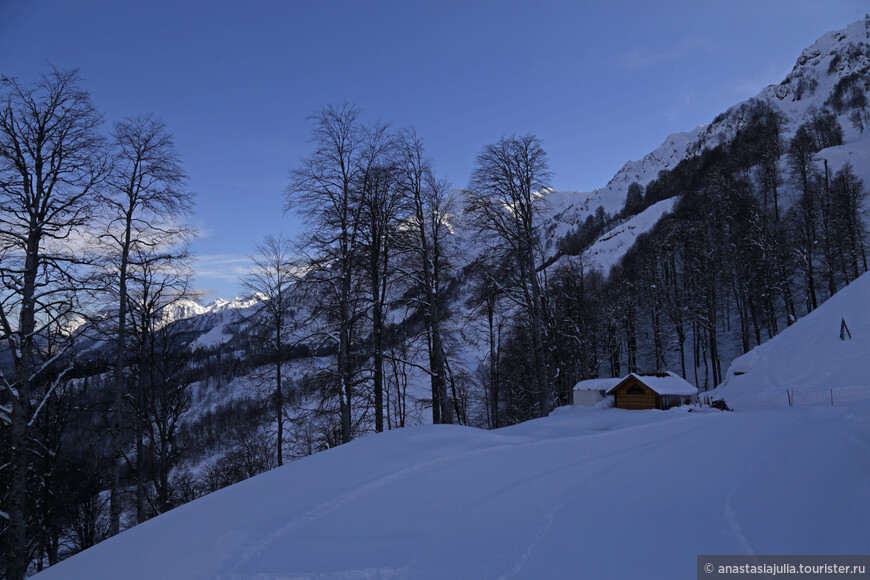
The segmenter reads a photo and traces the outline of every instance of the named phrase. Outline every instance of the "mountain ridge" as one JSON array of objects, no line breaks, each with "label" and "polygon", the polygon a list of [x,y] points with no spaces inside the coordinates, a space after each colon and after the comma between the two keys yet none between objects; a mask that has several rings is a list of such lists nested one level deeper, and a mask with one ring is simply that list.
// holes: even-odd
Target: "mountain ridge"
[{"label": "mountain ridge", "polygon": [[[770,103],[785,116],[784,137],[792,135],[799,124],[805,120],[810,107],[825,104],[816,94],[827,96],[840,80],[852,74],[870,75],[870,55],[867,50],[849,52],[852,47],[861,48],[859,44],[870,41],[870,20],[863,19],[854,22],[842,29],[824,33],[810,46],[803,50],[792,69],[781,82],[767,85],[755,96],[736,103],[708,123],[687,131],[670,133],[660,146],[639,159],[627,161],[604,186],[590,192],[574,191],[559,191],[557,197],[562,198],[552,212],[559,222],[548,235],[551,245],[581,223],[600,206],[611,216],[623,209],[628,186],[635,181],[644,187],[663,171],[672,169],[682,161],[700,154],[703,150],[728,142],[745,123],[744,113],[747,105],[760,100]],[[870,169],[860,176],[870,183]],[[829,72],[831,61],[837,58],[834,70]]]}]

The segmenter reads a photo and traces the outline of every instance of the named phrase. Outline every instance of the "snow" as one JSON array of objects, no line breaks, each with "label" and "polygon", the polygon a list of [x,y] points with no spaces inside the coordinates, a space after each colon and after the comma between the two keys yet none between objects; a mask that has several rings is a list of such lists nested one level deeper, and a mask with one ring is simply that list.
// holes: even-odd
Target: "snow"
[{"label": "snow", "polygon": [[[366,437],[231,486],[126,531],[35,576],[41,580],[159,579],[420,578],[688,578],[695,572],[697,554],[861,554],[870,551],[866,523],[870,518],[870,381],[870,275],[864,275],[783,333],[735,361],[719,391],[737,411],[723,412],[684,405],[667,411],[572,407],[559,409],[549,417],[494,431],[454,426],[421,426]],[[784,389],[794,389],[803,404],[786,407]],[[839,340],[840,319],[847,320],[853,339]],[[768,395],[777,395],[779,406],[761,404]],[[836,405],[825,400],[833,387]]]},{"label": "snow", "polygon": [[[870,397],[870,306],[870,275],[865,275],[774,339],[735,361],[720,392],[737,411],[719,412],[685,405],[668,411],[573,407],[560,409],[549,417],[494,431],[454,426],[422,426],[373,435],[301,460],[224,489],[126,531],[35,576],[41,580],[159,579],[420,578],[685,578],[694,575],[697,554],[857,554],[870,552],[866,523],[870,518]],[[831,406],[825,402],[785,407],[784,388],[797,389],[798,397],[832,387],[851,394]],[[783,395],[780,407],[753,409],[750,403],[771,393]],[[840,319],[847,320],[853,339],[839,341]]]},{"label": "snow", "polygon": [[[850,126],[846,132],[846,143],[840,146],[824,149],[815,156],[819,159],[824,159],[828,161],[829,171],[832,176],[847,163],[851,165],[856,176],[863,180],[865,188],[870,187],[870,139],[863,138],[859,135],[852,135],[853,130]],[[823,170],[823,163],[817,163],[819,170]]]},{"label": "snow", "polygon": [[198,337],[195,343],[197,347],[203,347],[207,348],[217,346],[226,342],[229,340],[230,336],[227,330],[227,323],[219,324],[210,329],[206,332]]},{"label": "snow", "polygon": [[[818,308],[772,339],[734,360],[726,373],[725,381],[716,390],[715,397],[725,399],[733,408],[788,405],[787,390],[799,391],[795,401],[829,404],[832,396],[835,404],[844,402],[870,398],[870,286],[870,274],[864,274],[825,302]],[[851,333],[852,339],[840,340],[840,329],[843,319]]]},{"label": "snow", "polygon": [[678,197],[663,200],[654,204],[635,216],[612,229],[597,240],[583,253],[584,259],[589,267],[596,268],[608,273],[634,244],[639,236],[651,230],[663,215],[671,211],[679,199]]},{"label": "snow", "polygon": [[[601,207],[611,216],[623,209],[629,184],[636,182],[645,187],[664,170],[674,169],[681,161],[729,140],[745,125],[748,100],[736,105],[707,125],[669,135],[660,146],[639,160],[628,161],[605,186],[591,192],[571,191],[554,191],[547,195],[552,222],[547,229],[548,246],[551,253],[555,252],[556,242]],[[791,73],[780,83],[767,86],[753,99],[768,102],[783,114],[785,121],[783,139],[790,139],[797,127],[808,118],[810,107],[821,109],[837,82],[843,77],[853,73],[866,74],[870,68],[870,55],[848,56],[855,46],[870,42],[870,34],[862,18],[841,30],[826,33],[802,53]],[[832,170],[836,171],[847,159],[856,167],[859,176],[870,184],[870,166],[862,163],[870,154],[870,129],[861,134],[852,128],[846,114],[838,118],[846,133],[846,144],[836,152],[822,151],[817,157],[834,157]],[[613,259],[606,258],[596,266],[607,272],[633,243],[632,238],[629,243],[617,246]],[[801,79],[817,81],[815,90],[800,89]],[[832,74],[827,73],[834,56],[839,54],[840,62]],[[658,217],[650,220],[638,233],[646,232],[657,222]]]},{"label": "snow", "polygon": [[408,428],[366,438],[296,462],[212,494],[131,529],[36,576],[40,579],[194,579],[379,578],[688,578],[694,573],[697,554],[835,554],[866,553],[870,546],[865,524],[870,516],[870,448],[870,403],[847,407],[801,407],[739,413],[691,413],[684,407],[665,412],[572,408],[551,417],[494,432],[451,426]]},{"label": "snow", "polygon": [[575,386],[573,390],[578,391],[606,391],[619,384],[624,379],[620,378],[601,378],[597,379],[590,379],[578,382]]},{"label": "snow", "polygon": [[[628,376],[634,377],[660,395],[694,395],[699,392],[696,388],[677,375],[671,372],[666,372],[663,377],[650,374],[640,374],[632,373]],[[609,378],[591,379],[578,382],[574,387],[573,391],[602,391],[609,393],[628,377],[622,378]]]},{"label": "snow", "polygon": [[[630,375],[641,382],[660,395],[673,395],[688,396],[698,394],[698,389],[677,375],[669,371],[661,376],[653,374],[643,374],[631,373]],[[615,385],[606,391],[609,393],[618,385]]]}]

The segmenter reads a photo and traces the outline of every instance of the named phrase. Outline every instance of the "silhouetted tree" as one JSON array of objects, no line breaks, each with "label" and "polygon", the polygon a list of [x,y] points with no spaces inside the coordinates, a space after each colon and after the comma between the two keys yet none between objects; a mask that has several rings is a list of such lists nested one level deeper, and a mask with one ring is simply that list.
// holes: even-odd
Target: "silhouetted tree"
[{"label": "silhouetted tree", "polygon": [[257,246],[252,271],[243,279],[243,288],[258,300],[245,322],[246,330],[273,365],[274,373],[269,382],[277,429],[276,460],[278,466],[283,465],[284,429],[284,359],[295,327],[293,318],[295,301],[292,293],[297,277],[293,246],[286,238],[269,235]]},{"label": "silhouetted tree", "polygon": [[[120,531],[120,478],[123,454],[121,434],[125,393],[128,389],[129,378],[126,359],[128,314],[127,309],[127,290],[131,265],[131,256],[143,256],[152,264],[162,261],[168,262],[177,258],[173,248],[165,246],[162,252],[149,251],[164,239],[183,235],[187,229],[180,221],[190,211],[193,196],[184,189],[186,177],[172,139],[164,124],[149,115],[115,123],[112,135],[114,162],[107,181],[109,186],[104,203],[109,212],[109,224],[103,238],[110,244],[109,251],[113,271],[109,286],[117,302],[117,315],[115,333],[114,398],[111,430],[115,455],[112,473],[110,503],[110,532],[114,535]],[[139,516],[143,518],[140,488]]]},{"label": "silhouetted tree", "polygon": [[291,174],[291,182],[287,189],[285,210],[297,210],[309,228],[303,244],[311,254],[309,280],[321,280],[330,316],[336,323],[335,332],[325,333],[337,346],[336,374],[341,421],[341,442],[349,442],[353,435],[354,378],[351,352],[354,323],[357,317],[357,278],[355,272],[361,251],[359,234],[362,206],[357,186],[360,181],[362,155],[365,150],[365,134],[357,119],[360,110],[346,103],[341,106],[327,106],[311,118],[314,124],[312,140],[315,149]]},{"label": "silhouetted tree", "polygon": [[3,504],[8,526],[4,539],[6,550],[6,577],[12,580],[23,578],[32,553],[27,531],[27,478],[31,424],[58,381],[48,381],[45,372],[64,350],[57,342],[58,352],[41,353],[40,335],[71,322],[76,313],[76,294],[88,286],[78,265],[84,262],[79,232],[94,216],[97,188],[105,178],[106,166],[102,140],[96,131],[102,120],[91,103],[89,94],[80,87],[77,72],[52,71],[30,88],[4,76],[2,83],[4,91],[0,107],[0,223],[0,337],[13,356],[14,375],[3,379],[3,387],[9,406],[3,413],[10,423],[10,443],[9,492]]},{"label": "silhouetted tree", "polygon": [[644,188],[638,182],[632,182],[628,188],[624,208],[622,213],[624,217],[627,217],[638,213],[644,209],[643,205],[644,195]]},{"label": "silhouetted tree", "polygon": [[549,414],[551,399],[546,354],[545,318],[543,286],[538,276],[538,267],[540,251],[539,226],[539,211],[550,176],[546,155],[540,140],[532,135],[519,137],[502,138],[495,144],[486,146],[477,157],[468,192],[468,207],[475,219],[479,230],[497,238],[508,248],[517,268],[525,309],[529,322],[534,362],[534,378],[539,398],[539,409],[542,416]]}]

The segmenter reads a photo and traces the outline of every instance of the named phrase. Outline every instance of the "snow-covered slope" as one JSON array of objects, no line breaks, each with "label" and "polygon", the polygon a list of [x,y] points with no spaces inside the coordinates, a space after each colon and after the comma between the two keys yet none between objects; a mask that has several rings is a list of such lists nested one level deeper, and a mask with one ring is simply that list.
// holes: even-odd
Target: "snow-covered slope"
[{"label": "snow-covered slope", "polygon": [[[726,374],[726,379],[716,391],[716,397],[723,398],[734,408],[768,406],[787,406],[789,402],[788,390],[794,391],[792,400],[794,404],[830,404],[833,397],[834,405],[861,399],[870,399],[870,273],[863,275],[836,294],[818,308],[772,339],[733,361]],[[844,320],[852,337],[841,340],[841,325]]]},{"label": "snow-covered slope", "polygon": [[625,222],[615,227],[595,241],[583,254],[588,266],[609,272],[635,243],[640,235],[651,230],[661,217],[672,210],[679,198],[670,198],[654,204]]},{"label": "snow-covered slope", "polygon": [[[681,161],[699,154],[705,149],[728,141],[746,124],[750,101],[766,101],[784,116],[783,138],[789,139],[800,124],[806,120],[812,107],[819,109],[824,106],[838,82],[851,75],[861,76],[861,89],[866,95],[870,89],[870,30],[862,19],[839,31],[827,32],[802,53],[792,71],[781,83],[766,87],[754,98],[735,105],[708,124],[689,131],[670,134],[662,145],[639,160],[627,162],[605,186],[592,192],[568,191],[552,192],[549,196],[551,225],[547,228],[547,245],[555,251],[556,242],[601,207],[611,216],[623,209],[629,185],[634,182],[644,186],[657,177],[661,171],[672,169]],[[817,157],[831,159],[831,170],[836,171],[847,161],[851,161],[860,177],[870,184],[870,130],[861,132],[852,127],[844,114],[840,119],[846,133],[846,142],[843,146],[823,151]],[[617,252],[612,256],[617,259],[622,255]],[[650,229],[655,222],[648,222]]]},{"label": "snow-covered slope", "polygon": [[[670,134],[662,145],[639,160],[627,162],[605,186],[590,193],[577,191],[569,192],[554,192],[560,195],[549,197],[555,215],[560,223],[551,237],[557,238],[563,236],[573,227],[581,223],[589,215],[593,214],[599,206],[607,213],[612,215],[622,210],[629,185],[636,182],[644,186],[657,177],[660,171],[671,169],[684,159],[701,151],[704,145],[711,146],[718,144],[720,138],[725,137],[725,128],[718,132],[705,126],[701,126],[690,132]],[[715,142],[709,142],[712,134],[716,137]]]},{"label": "snow-covered slope", "polygon": [[409,428],[372,436],[291,464],[204,497],[120,534],[37,575],[40,580],[250,579],[331,578],[627,578],[666,579],[695,577],[696,554],[850,554],[870,551],[866,522],[870,520],[870,450],[863,442],[870,439],[870,403],[846,407],[808,407],[734,413],[569,408],[551,417],[492,432],[447,425]]},{"label": "snow-covered slope", "polygon": [[181,323],[186,331],[199,334],[191,347],[212,347],[229,341],[232,337],[230,325],[235,322],[248,311],[257,304],[261,297],[236,297],[231,300],[227,300],[219,298],[206,305],[202,305],[191,299],[180,300],[167,308],[164,318],[164,323]]}]

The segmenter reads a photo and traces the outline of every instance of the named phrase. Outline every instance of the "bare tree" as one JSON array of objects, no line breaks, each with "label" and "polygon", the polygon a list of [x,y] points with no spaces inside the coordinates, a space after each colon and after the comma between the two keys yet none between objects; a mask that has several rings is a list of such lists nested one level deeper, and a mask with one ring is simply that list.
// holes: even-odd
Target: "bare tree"
[{"label": "bare tree", "polygon": [[[114,458],[111,483],[110,508],[110,532],[114,535],[120,530],[120,476],[123,454],[121,435],[124,399],[128,381],[126,355],[127,348],[128,302],[127,297],[130,268],[140,264],[131,264],[131,256],[140,255],[152,265],[180,258],[171,246],[155,251],[161,239],[177,237],[187,229],[179,221],[190,211],[193,196],[183,188],[186,178],[172,138],[162,122],[149,115],[115,123],[112,138],[114,150],[114,165],[108,180],[110,187],[104,200],[109,212],[109,223],[104,239],[109,241],[113,273],[110,288],[117,289],[117,324],[115,337],[114,396],[111,428]],[[139,522],[144,517],[140,485],[139,501]]]},{"label": "bare tree", "polygon": [[165,250],[159,245],[154,248],[135,248],[131,255],[126,301],[131,335],[128,347],[131,353],[133,389],[125,388],[125,395],[131,400],[134,418],[137,522],[141,523],[151,515],[165,512],[176,505],[170,479],[171,472],[181,459],[184,450],[177,443],[182,417],[189,406],[190,399],[184,375],[187,361],[185,356],[190,338],[173,320],[173,307],[190,297],[188,286],[190,275],[186,239],[173,236],[163,243],[174,248],[172,260],[167,258]]},{"label": "bare tree", "polygon": [[350,105],[328,106],[312,117],[314,128],[312,139],[315,150],[291,174],[291,181],[286,191],[286,211],[297,210],[310,227],[304,244],[312,254],[311,279],[320,279],[328,289],[330,305],[337,324],[336,332],[326,333],[337,345],[337,374],[341,421],[341,440],[344,444],[352,439],[353,427],[354,381],[351,357],[351,343],[356,312],[355,283],[355,270],[360,251],[359,242],[360,213],[362,209],[356,187],[359,181],[364,135],[357,119],[360,110]]},{"label": "bare tree", "polygon": [[550,176],[546,155],[540,140],[532,134],[520,137],[501,138],[496,144],[488,145],[477,157],[470,184],[468,196],[469,211],[475,216],[479,230],[500,240],[506,247],[513,259],[518,272],[525,310],[529,320],[534,358],[534,378],[538,392],[541,416],[549,414],[551,402],[545,344],[545,327],[542,284],[538,277],[537,268],[540,253],[539,224],[539,209],[543,203],[542,192],[547,188]]},{"label": "bare tree", "polygon": [[419,289],[417,301],[423,314],[426,331],[432,399],[433,423],[451,423],[451,409],[447,392],[447,374],[443,341],[442,282],[446,265],[445,241],[451,230],[448,220],[451,212],[451,203],[446,182],[437,179],[426,156],[422,140],[412,131],[406,130],[400,136],[398,157],[399,161],[399,183],[401,192],[410,206],[410,214],[406,253],[411,256],[411,265],[404,274]]},{"label": "bare tree", "polygon": [[865,248],[866,231],[862,217],[867,196],[863,181],[855,175],[853,167],[850,163],[846,163],[835,175],[831,186],[840,235],[840,242],[844,247],[846,257],[847,280],[854,280],[863,272],[867,272],[867,262]]},{"label": "bare tree", "polygon": [[11,465],[9,493],[2,516],[9,521],[6,539],[6,578],[23,579],[30,556],[26,529],[28,452],[27,447],[31,425],[54,384],[46,384],[45,370],[61,355],[62,348],[40,361],[40,337],[50,329],[69,323],[75,314],[76,292],[85,286],[78,266],[83,263],[80,240],[81,229],[88,224],[98,188],[104,177],[105,165],[101,140],[96,131],[102,119],[92,105],[89,94],[79,87],[77,71],[64,72],[53,70],[32,87],[24,87],[14,79],[2,79],[5,92],[0,109],[0,278],[0,338],[13,355],[14,376],[3,378],[3,388],[10,403]]},{"label": "bare tree", "polygon": [[277,466],[283,466],[284,427],[284,406],[285,398],[283,382],[284,378],[283,359],[286,354],[294,327],[292,319],[294,301],[291,293],[297,277],[293,270],[295,265],[293,247],[290,241],[282,237],[269,235],[256,248],[252,272],[243,280],[243,288],[251,294],[260,298],[253,312],[245,321],[247,329],[263,348],[274,368],[274,379],[268,381],[272,386],[271,399],[274,405],[277,428]]},{"label": "bare tree", "polygon": [[795,235],[798,241],[797,255],[805,276],[805,290],[807,298],[807,312],[818,308],[815,277],[815,265],[818,242],[817,238],[818,222],[818,179],[814,164],[814,154],[817,150],[810,130],[805,123],[798,128],[788,150],[788,160],[792,178],[801,193],[793,209]]},{"label": "bare tree", "polygon": [[491,252],[483,252],[481,256],[473,263],[470,294],[466,304],[472,309],[470,315],[477,319],[481,311],[485,313],[489,353],[487,364],[488,375],[485,379],[487,386],[486,406],[488,413],[488,423],[490,428],[495,429],[500,427],[500,377],[501,339],[505,324],[505,309],[502,305],[505,298],[503,274],[499,258]]},{"label": "bare tree", "polygon": [[362,265],[368,282],[368,301],[370,306],[372,356],[372,377],[376,432],[384,431],[385,346],[384,342],[385,320],[385,311],[388,306],[389,290],[395,276],[395,270],[392,260],[395,256],[399,226],[406,216],[406,200],[399,186],[399,171],[395,157],[396,143],[385,124],[377,124],[365,130],[365,146],[361,161],[359,190],[361,203],[360,240],[363,257]]}]

